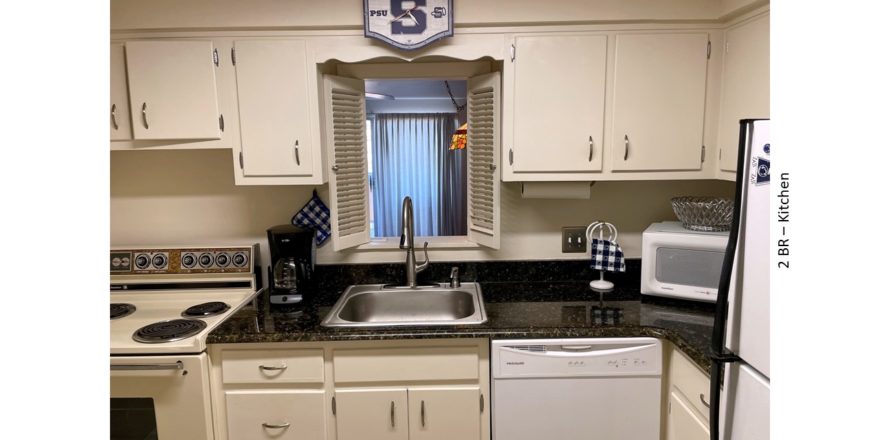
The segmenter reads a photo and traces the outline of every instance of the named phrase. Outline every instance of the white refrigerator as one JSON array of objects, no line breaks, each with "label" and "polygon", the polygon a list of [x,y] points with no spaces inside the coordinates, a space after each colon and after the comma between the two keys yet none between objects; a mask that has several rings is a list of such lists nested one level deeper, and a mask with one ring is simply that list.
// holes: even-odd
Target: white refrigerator
[{"label": "white refrigerator", "polygon": [[770,233],[772,217],[773,189],[770,172],[770,120],[742,120],[740,129],[739,156],[733,223],[721,275],[713,334],[710,403],[710,426],[711,440],[765,440],[770,438],[770,279],[772,242]]}]

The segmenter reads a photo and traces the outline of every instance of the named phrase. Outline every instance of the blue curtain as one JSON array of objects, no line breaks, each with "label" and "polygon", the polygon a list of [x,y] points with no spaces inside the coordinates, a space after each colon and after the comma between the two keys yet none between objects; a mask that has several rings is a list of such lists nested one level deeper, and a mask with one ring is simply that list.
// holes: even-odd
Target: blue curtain
[{"label": "blue curtain", "polygon": [[[395,237],[400,235],[400,210],[403,198],[409,195],[413,201],[416,236],[464,235],[464,227],[460,231],[449,223],[464,224],[465,219],[463,212],[460,220],[449,213],[463,211],[465,201],[462,197],[464,170],[464,151],[448,151],[452,136],[459,123],[455,114],[436,113],[432,114],[377,114],[373,117],[372,142],[373,170],[373,206],[376,237]],[[453,192],[444,188],[459,188]]]}]

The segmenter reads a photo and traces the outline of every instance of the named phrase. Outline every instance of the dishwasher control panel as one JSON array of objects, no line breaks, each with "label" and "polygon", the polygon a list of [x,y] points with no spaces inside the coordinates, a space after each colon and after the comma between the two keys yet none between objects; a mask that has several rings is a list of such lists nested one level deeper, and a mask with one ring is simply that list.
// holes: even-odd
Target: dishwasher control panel
[{"label": "dishwasher control panel", "polygon": [[660,341],[654,338],[587,338],[581,339],[509,340],[497,340],[492,342],[492,369],[494,378],[553,377],[617,376],[633,376],[660,375],[662,371],[662,351]]}]

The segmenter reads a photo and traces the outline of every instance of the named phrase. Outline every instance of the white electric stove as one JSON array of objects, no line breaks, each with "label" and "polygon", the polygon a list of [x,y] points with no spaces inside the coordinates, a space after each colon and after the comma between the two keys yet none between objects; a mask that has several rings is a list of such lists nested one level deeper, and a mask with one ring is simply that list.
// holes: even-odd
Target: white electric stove
[{"label": "white electric stove", "polygon": [[208,333],[254,298],[257,292],[259,272],[257,263],[258,245],[244,247],[226,247],[218,248],[204,247],[113,249],[111,253],[111,284],[110,355],[186,353],[200,353],[205,351]]},{"label": "white electric stove", "polygon": [[214,436],[210,398],[210,378],[206,351],[208,334],[226,319],[253,300],[260,291],[259,247],[255,244],[247,246],[132,247],[112,249],[110,253],[110,317],[111,439],[158,438],[165,440],[212,440]]}]

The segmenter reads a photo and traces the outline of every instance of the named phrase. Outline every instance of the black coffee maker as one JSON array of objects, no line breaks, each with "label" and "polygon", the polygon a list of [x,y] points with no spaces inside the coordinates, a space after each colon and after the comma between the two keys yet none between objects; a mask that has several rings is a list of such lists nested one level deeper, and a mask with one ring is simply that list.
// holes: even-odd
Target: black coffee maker
[{"label": "black coffee maker", "polygon": [[279,225],[268,228],[267,233],[270,253],[269,276],[269,292],[270,306],[280,312],[285,313],[298,313],[302,311],[303,303],[311,292],[315,260],[316,239],[316,231],[309,229],[304,229],[291,225]]}]

